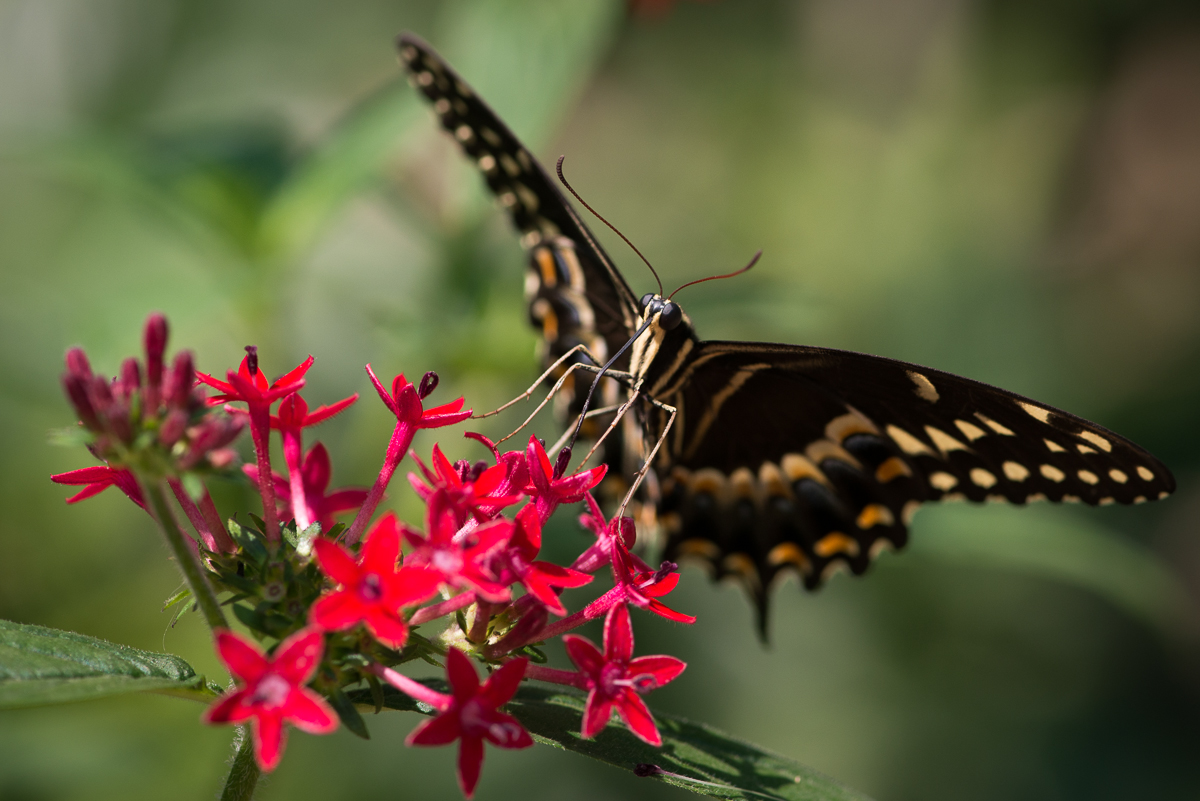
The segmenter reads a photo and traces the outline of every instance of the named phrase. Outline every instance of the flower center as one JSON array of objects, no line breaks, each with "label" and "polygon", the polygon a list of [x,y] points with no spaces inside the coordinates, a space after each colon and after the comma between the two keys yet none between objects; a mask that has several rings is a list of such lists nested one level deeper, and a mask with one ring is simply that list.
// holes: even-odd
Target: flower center
[{"label": "flower center", "polygon": [[255,686],[249,700],[251,705],[261,706],[270,709],[283,705],[291,694],[292,686],[287,680],[275,673],[268,673],[261,678]]},{"label": "flower center", "polygon": [[630,686],[630,682],[625,679],[625,665],[610,662],[605,664],[600,673],[599,683],[605,695],[612,697],[616,696],[625,688]]},{"label": "flower center", "polygon": [[359,596],[363,601],[372,602],[377,601],[383,596],[383,589],[382,582],[378,574],[370,573],[360,580],[357,590]]},{"label": "flower center", "polygon": [[431,566],[436,570],[446,575],[450,575],[458,573],[461,569],[462,565],[462,560],[460,555],[456,551],[447,549],[438,549],[433,552],[430,562]]},{"label": "flower center", "polygon": [[496,745],[503,747],[519,738],[522,730],[520,726],[511,721],[495,719],[499,716],[476,699],[472,699],[462,706],[460,714],[460,725],[464,733],[473,736],[488,736]]}]

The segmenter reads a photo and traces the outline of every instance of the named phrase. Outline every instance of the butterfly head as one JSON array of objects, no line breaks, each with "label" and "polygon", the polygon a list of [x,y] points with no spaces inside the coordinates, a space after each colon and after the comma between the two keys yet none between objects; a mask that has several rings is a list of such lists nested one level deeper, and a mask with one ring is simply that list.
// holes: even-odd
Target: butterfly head
[{"label": "butterfly head", "polygon": [[653,293],[648,293],[640,299],[641,319],[642,323],[658,315],[656,325],[664,330],[669,331],[675,329],[683,322],[683,313],[681,307],[671,300],[665,299],[660,295]]}]

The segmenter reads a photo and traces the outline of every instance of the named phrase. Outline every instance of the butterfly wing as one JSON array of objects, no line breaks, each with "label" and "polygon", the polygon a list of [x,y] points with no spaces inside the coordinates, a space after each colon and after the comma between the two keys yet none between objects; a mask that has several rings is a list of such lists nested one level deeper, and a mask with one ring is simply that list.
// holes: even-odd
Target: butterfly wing
[{"label": "butterfly wing", "polygon": [[[448,65],[423,40],[406,33],[396,43],[413,85],[430,101],[439,121],[480,169],[488,185],[521,233],[521,242],[530,252],[530,271],[526,285],[531,321],[543,333],[548,361],[552,361],[576,345],[585,344],[602,361],[628,341],[637,318],[637,299],[594,237],[563,196],[544,169],[500,119]],[[627,356],[614,367],[623,370],[628,361]]]},{"label": "butterfly wing", "polygon": [[701,342],[678,369],[646,377],[657,398],[680,409],[659,467],[663,474],[660,519],[668,535],[667,557],[694,555],[706,559],[719,575],[734,574],[744,578],[764,611],[766,587],[783,568],[797,569],[810,589],[839,566],[861,574],[880,549],[904,546],[908,520],[922,502],[935,500],[1080,501],[1090,504],[1138,503],[1167,496],[1176,486],[1167,467],[1134,443],[1082,418],[971,379],[890,359],[826,348],[738,342]]}]

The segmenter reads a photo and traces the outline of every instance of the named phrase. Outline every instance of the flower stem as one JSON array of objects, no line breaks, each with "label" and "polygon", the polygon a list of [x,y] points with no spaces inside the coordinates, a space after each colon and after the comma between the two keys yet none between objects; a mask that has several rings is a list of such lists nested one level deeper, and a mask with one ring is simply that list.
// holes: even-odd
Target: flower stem
[{"label": "flower stem", "polygon": [[350,527],[341,538],[346,545],[355,545],[363,534],[380,501],[397,467],[407,453],[416,432],[416,427],[401,420],[396,426],[389,444],[384,463],[376,480]]},{"label": "flower stem", "polygon": [[476,598],[474,592],[465,592],[444,601],[420,609],[415,612],[409,621],[409,625],[416,626],[454,612],[475,602]]},{"label": "flower stem", "polygon": [[434,690],[392,669],[379,664],[373,664],[363,669],[382,679],[414,699],[428,704],[438,710],[445,710],[451,702],[452,697]]},{"label": "flower stem", "polygon": [[220,797],[221,801],[249,801],[252,797],[260,775],[260,770],[254,757],[253,741],[247,725],[237,728],[234,740],[235,754],[223,791]]},{"label": "flower stem", "polygon": [[263,518],[266,530],[264,534],[268,542],[279,542],[280,534],[273,475],[270,464],[270,431],[269,404],[249,403],[249,410],[252,438],[255,447],[258,481],[263,504]]},{"label": "flower stem", "polygon": [[530,663],[526,668],[524,676],[526,678],[584,689],[588,689],[585,677],[581,673],[550,668]]},{"label": "flower stem", "polygon": [[196,601],[210,628],[228,628],[228,624],[213,589],[195,552],[189,546],[189,540],[180,528],[171,512],[164,490],[164,481],[142,481],[142,491],[176,561]]}]

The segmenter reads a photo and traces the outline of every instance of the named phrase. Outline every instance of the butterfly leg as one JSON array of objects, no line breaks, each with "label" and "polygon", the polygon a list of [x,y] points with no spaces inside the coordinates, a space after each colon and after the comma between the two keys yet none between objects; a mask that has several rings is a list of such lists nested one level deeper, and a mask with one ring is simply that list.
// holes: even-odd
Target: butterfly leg
[{"label": "butterfly leg", "polygon": [[677,408],[650,398],[652,404],[667,412],[668,418],[663,429],[650,453],[643,462],[621,504],[616,516],[623,516],[627,506],[637,491],[654,461],[655,457],[666,438],[675,420],[677,413]]},{"label": "butterfly leg", "polygon": [[[571,357],[577,353],[582,353],[595,364],[600,363],[584,344],[579,344],[568,350],[544,371],[528,389],[511,400],[494,410],[483,414],[473,415],[472,419],[481,419],[497,415],[518,403],[529,399],[537,388]],[[557,384],[552,393],[557,390],[559,385]],[[559,384],[563,383],[561,378]]]},{"label": "butterfly leg", "polygon": [[[559,378],[546,396],[523,422],[513,431],[503,438],[497,441],[497,445],[514,436],[530,424],[533,419],[554,397],[562,388],[568,377],[576,370],[580,370],[598,373],[601,368],[583,363],[575,363],[568,366],[563,375]],[[605,375],[627,384],[632,382],[632,376],[627,373],[610,370]],[[527,392],[527,396],[531,394],[538,384],[536,384]],[[500,408],[502,409],[511,406],[516,400]],[[565,355],[559,362],[563,361],[566,357]],[[576,347],[582,349],[582,345]],[[545,376],[538,381],[544,380]],[[521,399],[520,395],[517,400]]]}]

